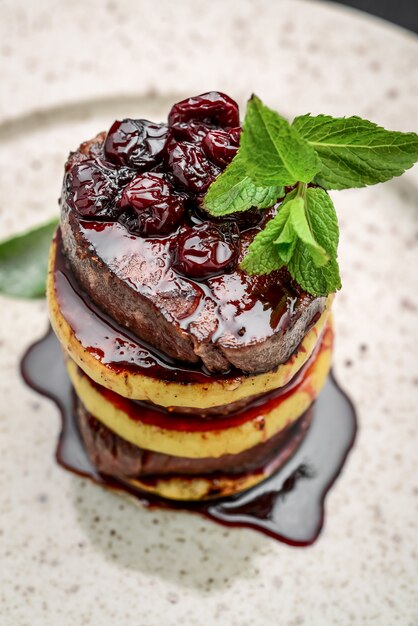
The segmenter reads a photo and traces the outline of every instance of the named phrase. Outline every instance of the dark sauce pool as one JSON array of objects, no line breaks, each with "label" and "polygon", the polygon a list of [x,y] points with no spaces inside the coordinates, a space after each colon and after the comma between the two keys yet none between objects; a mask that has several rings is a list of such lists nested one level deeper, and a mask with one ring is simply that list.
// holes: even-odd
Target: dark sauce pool
[{"label": "dark sauce pool", "polygon": [[226,498],[196,503],[166,500],[133,488],[99,473],[89,461],[81,441],[73,411],[73,402],[71,385],[66,372],[59,343],[51,331],[45,337],[31,346],[22,359],[21,369],[24,380],[33,389],[54,401],[60,410],[62,418],[62,428],[57,447],[56,456],[58,463],[67,470],[114,490],[127,492],[145,506],[193,512],[227,526],[252,528],[292,546],[309,546],[316,540],[324,524],[324,502],[326,494],[340,473],[355,439],[357,428],[356,414],[352,403],[331,375],[314,406],[313,420],[307,435],[296,452],[284,467],[262,483],[238,495]]}]

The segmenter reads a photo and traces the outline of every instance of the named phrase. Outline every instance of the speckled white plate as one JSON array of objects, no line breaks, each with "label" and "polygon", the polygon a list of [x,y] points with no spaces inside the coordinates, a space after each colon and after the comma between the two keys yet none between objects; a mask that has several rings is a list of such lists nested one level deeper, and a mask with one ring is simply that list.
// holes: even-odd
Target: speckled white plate
[{"label": "speckled white plate", "polygon": [[[293,549],[249,530],[227,530],[192,515],[145,511],[59,468],[53,460],[59,425],[57,408],[22,385],[18,372],[19,357],[26,346],[45,331],[47,320],[45,303],[1,300],[0,543],[0,622],[2,626],[169,625],[309,626],[367,624],[414,626],[418,623],[418,466],[417,462],[418,364],[418,168],[413,169],[402,178],[373,188],[334,194],[343,230],[340,254],[344,287],[335,304],[337,335],[335,362],[338,377],[357,404],[361,428],[356,447],[327,500],[325,529],[312,549]],[[110,1],[5,0],[0,5],[0,81],[3,96],[0,106],[0,179],[1,237],[30,226],[56,213],[64,159],[69,150],[122,115],[163,117],[174,99],[215,88],[223,89],[243,103],[252,90],[289,116],[309,111],[340,115],[356,113],[398,130],[418,130],[418,42],[414,36],[376,19],[332,5],[297,0]]]}]

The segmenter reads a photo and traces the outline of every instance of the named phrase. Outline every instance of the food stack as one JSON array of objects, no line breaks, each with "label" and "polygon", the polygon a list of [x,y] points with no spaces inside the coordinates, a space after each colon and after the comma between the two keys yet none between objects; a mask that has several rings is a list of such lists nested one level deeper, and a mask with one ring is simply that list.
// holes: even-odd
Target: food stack
[{"label": "food stack", "polygon": [[249,488],[282,467],[302,442],[312,419],[311,408],[326,379],[330,367],[332,344],[329,298],[311,296],[292,280],[285,267],[264,276],[249,276],[238,266],[252,240],[280,208],[280,197],[270,209],[250,211],[220,219],[212,217],[202,208],[205,192],[237,153],[241,133],[238,105],[225,94],[212,92],[174,104],[166,124],[140,119],[117,120],[108,131],[83,144],[70,155],[65,168],[60,225],[51,248],[48,282],[48,300],[52,325],[64,351],[68,371],[75,393],[75,407],[80,435],[91,462],[102,473],[124,483],[169,499],[198,500],[229,495]]}]

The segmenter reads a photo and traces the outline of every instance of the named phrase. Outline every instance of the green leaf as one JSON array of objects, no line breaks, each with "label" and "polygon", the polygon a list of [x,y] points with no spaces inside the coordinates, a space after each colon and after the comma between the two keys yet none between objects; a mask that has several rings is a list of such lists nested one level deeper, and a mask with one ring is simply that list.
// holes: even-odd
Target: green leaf
[{"label": "green leaf", "polygon": [[288,268],[291,275],[302,288],[307,292],[315,296],[325,296],[338,290],[341,288],[341,282],[337,260],[333,258],[325,265],[319,268],[315,265],[308,249],[300,240],[296,247]]},{"label": "green leaf", "polygon": [[257,96],[253,95],[248,104],[240,144],[240,155],[243,160],[247,174],[257,186],[282,185],[286,186],[295,184],[297,182],[310,182],[320,170],[321,164],[315,151],[284,118],[271,109],[265,106]]},{"label": "green leaf", "polygon": [[336,257],[339,240],[339,232],[338,219],[332,199],[327,192],[320,188],[307,188],[305,198],[305,206],[306,214],[315,238],[318,243],[326,252],[331,257]]},{"label": "green leaf", "polygon": [[328,256],[329,260],[318,268],[312,253],[312,248],[299,239],[288,266],[289,271],[292,276],[304,290],[316,296],[324,296],[341,289],[341,282],[337,260],[337,253],[339,234],[338,221],[332,201],[328,194],[324,190],[317,188],[310,188],[306,189],[305,204],[306,216],[315,240]]},{"label": "green leaf", "polygon": [[278,198],[283,197],[285,189],[281,186],[256,186],[246,174],[246,170],[239,153],[222,174],[213,182],[204,198],[203,206],[211,215],[219,217],[236,212],[246,211],[252,207],[256,207],[261,209],[270,207],[275,204]]},{"label": "green leaf", "polygon": [[0,243],[0,292],[12,296],[24,298],[35,298],[44,296],[47,272],[48,258],[48,253],[53,234],[58,224],[58,219],[54,219],[39,227]]},{"label": "green leaf", "polygon": [[269,220],[263,231],[258,233],[250,245],[246,255],[239,266],[249,274],[267,274],[282,267],[287,261],[280,256],[279,246],[276,243],[279,238],[289,219],[290,213],[289,206],[291,198],[296,192],[292,192],[285,199],[281,205],[275,217]]},{"label": "green leaf", "polygon": [[339,118],[323,115],[314,116],[305,115],[296,118],[292,126],[309,144],[317,153],[322,163],[322,168],[315,178],[315,182],[327,189],[342,189],[367,186],[386,181],[400,175],[418,160],[418,135],[414,133],[405,133],[386,130],[376,124],[358,117]]},{"label": "green leaf", "polygon": [[288,216],[283,228],[279,236],[275,242],[277,252],[282,260],[287,264],[290,260],[293,254],[295,246],[297,242],[297,235],[293,227],[291,217],[291,203],[296,201],[292,199],[289,203],[288,212]]},{"label": "green leaf", "polygon": [[[305,209],[305,202],[302,197],[298,197],[293,201],[291,209],[291,222],[294,230],[297,236],[308,248],[312,257],[314,264],[318,267],[322,266],[329,260],[329,256],[326,252],[323,247],[319,245],[313,233],[313,227],[308,218],[308,213],[307,206]],[[306,204],[309,202],[307,197]]]},{"label": "green leaf", "polygon": [[298,190],[292,191],[284,200],[276,216],[269,221],[264,230],[259,233],[249,247],[247,255],[241,263],[241,268],[250,274],[266,274],[286,264],[292,276],[304,290],[316,296],[328,295],[341,287],[338,264],[336,260],[339,236],[338,221],[332,201],[327,192],[319,188],[306,188],[301,195]]}]

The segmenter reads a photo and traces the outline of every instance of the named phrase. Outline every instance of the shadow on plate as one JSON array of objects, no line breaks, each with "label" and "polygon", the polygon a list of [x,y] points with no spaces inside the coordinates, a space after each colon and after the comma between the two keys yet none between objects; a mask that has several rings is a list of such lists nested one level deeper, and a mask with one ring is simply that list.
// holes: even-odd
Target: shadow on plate
[{"label": "shadow on plate", "polygon": [[240,579],[253,578],[257,571],[256,565],[257,557],[271,551],[271,541],[251,531],[236,529],[227,529],[207,521],[193,514],[146,509],[129,498],[105,490],[82,478],[74,477],[71,487],[71,494],[79,523],[92,544],[101,552],[106,560],[121,568],[125,568],[167,580],[186,587],[208,592],[234,584]]}]

